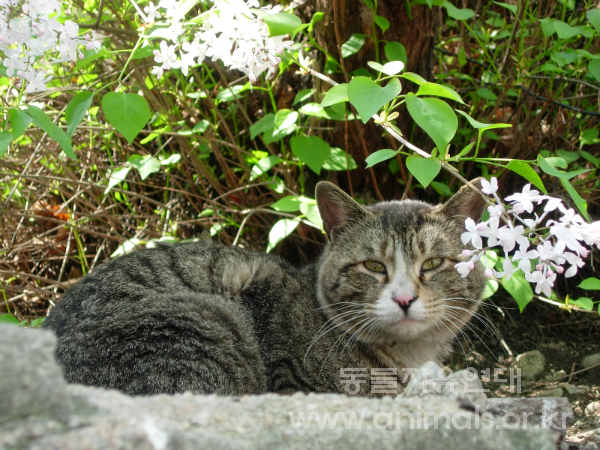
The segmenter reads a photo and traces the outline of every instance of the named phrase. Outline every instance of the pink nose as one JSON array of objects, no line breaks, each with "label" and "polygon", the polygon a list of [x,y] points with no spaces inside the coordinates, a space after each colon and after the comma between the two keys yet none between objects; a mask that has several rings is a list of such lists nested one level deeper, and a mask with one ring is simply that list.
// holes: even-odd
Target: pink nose
[{"label": "pink nose", "polygon": [[409,294],[400,294],[395,297],[394,300],[398,303],[403,306],[408,306],[411,301],[415,298],[413,295]]}]

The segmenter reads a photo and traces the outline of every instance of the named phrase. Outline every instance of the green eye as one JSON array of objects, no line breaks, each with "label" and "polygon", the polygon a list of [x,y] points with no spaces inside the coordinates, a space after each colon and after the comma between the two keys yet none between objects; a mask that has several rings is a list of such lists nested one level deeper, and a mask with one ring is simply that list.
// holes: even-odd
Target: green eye
[{"label": "green eye", "polygon": [[371,271],[379,273],[385,273],[386,271],[385,267],[382,263],[375,261],[370,260],[364,262],[365,267]]},{"label": "green eye", "polygon": [[433,258],[424,262],[422,266],[422,270],[430,270],[434,269],[438,267],[442,264],[443,260],[443,258]]}]

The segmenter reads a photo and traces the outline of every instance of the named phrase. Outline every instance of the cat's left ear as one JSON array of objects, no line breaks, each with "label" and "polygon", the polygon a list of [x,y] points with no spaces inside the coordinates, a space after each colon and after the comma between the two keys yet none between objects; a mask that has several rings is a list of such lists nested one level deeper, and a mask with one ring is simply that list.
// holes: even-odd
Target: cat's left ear
[{"label": "cat's left ear", "polygon": [[438,211],[450,218],[456,220],[464,227],[464,223],[465,219],[470,218],[477,222],[481,219],[486,204],[482,196],[481,189],[481,182],[484,178],[480,177],[471,181],[471,184],[479,190],[479,193],[466,185],[462,186],[458,192],[443,205],[442,205]]}]

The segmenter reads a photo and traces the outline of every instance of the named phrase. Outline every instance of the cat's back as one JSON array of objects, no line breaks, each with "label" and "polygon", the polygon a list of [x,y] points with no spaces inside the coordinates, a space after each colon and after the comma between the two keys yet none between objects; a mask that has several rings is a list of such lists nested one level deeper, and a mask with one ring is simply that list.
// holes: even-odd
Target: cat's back
[{"label": "cat's back", "polygon": [[[219,289],[224,266],[244,256],[242,251],[208,240],[172,245],[163,245],[134,252],[115,259],[97,268],[67,292],[48,317],[44,326],[54,331],[58,338],[57,358],[63,366],[68,382],[114,388],[130,394],[148,394],[190,391],[207,393],[234,394],[262,392],[265,385],[264,370],[250,314],[230,299]],[[231,390],[232,385],[238,387],[236,391]]]}]

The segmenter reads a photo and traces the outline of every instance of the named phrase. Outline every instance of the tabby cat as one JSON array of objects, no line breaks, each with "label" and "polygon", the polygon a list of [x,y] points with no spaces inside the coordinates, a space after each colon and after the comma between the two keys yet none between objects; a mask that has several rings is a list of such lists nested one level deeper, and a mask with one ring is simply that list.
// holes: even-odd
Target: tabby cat
[{"label": "tabby cat", "polygon": [[[460,238],[466,216],[478,221],[485,205],[479,193],[464,186],[446,204],[436,207],[414,200],[384,202],[363,207],[333,184],[321,181],[316,187],[316,199],[329,241],[317,262],[297,269],[277,256],[223,245],[209,240],[157,246],[122,256],[99,267],[69,290],[51,312],[44,325],[58,335],[57,357],[69,382],[117,389],[131,395],[188,392],[228,395],[256,394],[266,392],[345,392],[340,379],[340,368],[362,368],[369,382],[371,368],[397,368],[399,376],[403,368],[415,368],[430,360],[440,363],[450,352],[453,338],[475,313],[485,282],[481,265],[463,279],[454,268],[463,247]],[[360,385],[360,395],[371,395],[368,381]]]}]

